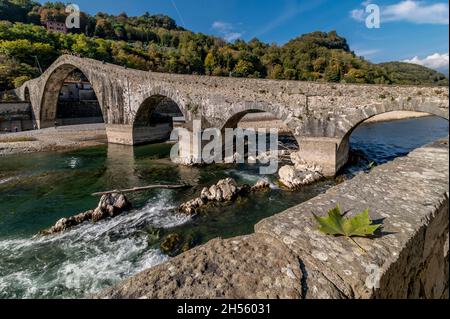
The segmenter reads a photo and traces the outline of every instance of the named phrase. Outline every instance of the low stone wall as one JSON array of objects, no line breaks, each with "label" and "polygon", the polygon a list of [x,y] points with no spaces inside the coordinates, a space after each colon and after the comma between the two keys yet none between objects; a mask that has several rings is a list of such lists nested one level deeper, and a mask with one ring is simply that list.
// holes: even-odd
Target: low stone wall
[{"label": "low stone wall", "polygon": [[[230,239],[216,239],[124,281],[98,295],[100,298],[319,298],[448,298],[449,265],[448,246],[449,220],[449,151],[447,139],[416,150],[409,155],[373,169],[370,173],[362,173],[351,180],[332,188],[326,193],[263,221],[256,225],[254,234]],[[356,239],[366,252],[345,238],[324,235],[316,230],[317,226],[310,213],[324,215],[338,204],[351,216],[369,208],[371,218],[383,224],[383,231],[376,239]]]},{"label": "low stone wall", "polygon": [[26,102],[0,102],[0,133],[11,132],[18,132],[33,129],[33,124],[31,111],[31,107],[30,103]]},{"label": "low stone wall", "polygon": [[0,134],[15,132],[28,131],[33,129],[33,121],[31,120],[22,120],[18,119],[20,120],[10,120],[4,121],[0,120]]},{"label": "low stone wall", "polygon": [[32,117],[31,116],[31,107],[30,103],[26,102],[0,102],[0,118],[7,119],[11,116],[19,116],[17,115],[25,116],[28,118]]}]

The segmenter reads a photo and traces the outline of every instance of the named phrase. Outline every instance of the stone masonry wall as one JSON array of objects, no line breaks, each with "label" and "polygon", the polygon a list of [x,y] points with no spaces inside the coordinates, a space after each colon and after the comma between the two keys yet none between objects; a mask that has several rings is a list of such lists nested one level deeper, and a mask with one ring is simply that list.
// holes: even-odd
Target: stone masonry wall
[{"label": "stone masonry wall", "polygon": [[[254,234],[230,239],[216,239],[170,260],[165,263],[134,276],[99,294],[97,298],[303,298],[312,299],[337,298],[448,298],[449,239],[449,148],[448,138],[416,150],[407,156],[373,169],[370,173],[363,173],[315,198],[262,221],[256,225]],[[383,224],[382,232],[375,239],[356,239],[366,252],[345,238],[324,235],[316,230],[317,226],[310,213],[324,215],[338,204],[351,216],[368,208],[372,219]]]},{"label": "stone masonry wall", "polygon": [[5,103],[1,102],[3,103],[0,103],[0,120],[4,120],[21,119],[26,119],[30,120],[31,118],[31,108],[29,103],[19,102],[8,103],[10,102]]},{"label": "stone masonry wall", "polygon": [[20,131],[33,129],[33,125],[31,108],[30,103],[24,102],[0,102],[0,133]]}]

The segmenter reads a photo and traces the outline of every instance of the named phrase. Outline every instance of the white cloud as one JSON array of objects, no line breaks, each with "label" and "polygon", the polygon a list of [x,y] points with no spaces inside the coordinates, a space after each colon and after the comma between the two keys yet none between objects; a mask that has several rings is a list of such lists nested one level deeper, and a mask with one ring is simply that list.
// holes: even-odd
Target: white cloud
[{"label": "white cloud", "polygon": [[[437,3],[429,4],[423,1],[405,0],[395,4],[380,7],[381,11],[381,23],[386,22],[402,21],[420,24],[432,24],[449,25],[449,7],[448,3]],[[365,9],[355,9],[350,12],[352,18],[358,21],[364,21],[367,16]],[[365,8],[371,1],[366,1],[361,5]]]},{"label": "white cloud", "polygon": [[351,17],[355,20],[361,22],[365,21],[366,17],[365,10],[361,9],[355,9],[350,12]]},{"label": "white cloud", "polygon": [[225,31],[229,30],[233,28],[233,25],[230,23],[219,21],[215,21],[212,26],[213,28],[218,30],[221,31]]},{"label": "white cloud", "polygon": [[381,52],[381,50],[379,49],[355,49],[355,53],[357,56],[368,57],[376,54]]},{"label": "white cloud", "polygon": [[411,63],[420,65],[425,66],[429,68],[437,70],[447,75],[448,77],[449,73],[449,53],[439,54],[440,53],[435,53],[422,59],[417,56],[416,56],[411,59],[404,60],[403,62]]},{"label": "white cloud", "polygon": [[410,0],[406,0],[394,5],[388,6],[382,11],[382,16],[388,21],[408,21],[420,24],[449,24],[449,8],[448,3],[439,3],[428,5],[423,2],[414,1]]},{"label": "white cloud", "polygon": [[372,2],[371,0],[366,0],[361,3],[361,6],[364,7],[364,9],[355,9],[351,11],[350,12],[351,17],[356,20],[361,22],[365,21],[366,17],[366,15],[365,8],[368,6],[373,3]]},{"label": "white cloud", "polygon": [[212,24],[212,28],[216,30],[225,40],[231,42],[236,40],[242,37],[243,33],[235,31],[235,27],[233,24],[225,22],[220,21],[216,21]]}]

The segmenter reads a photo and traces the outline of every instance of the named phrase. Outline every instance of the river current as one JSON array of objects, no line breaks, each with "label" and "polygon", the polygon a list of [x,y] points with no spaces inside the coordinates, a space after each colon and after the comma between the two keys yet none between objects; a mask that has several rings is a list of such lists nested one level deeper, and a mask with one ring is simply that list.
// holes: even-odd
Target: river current
[{"label": "river current", "polygon": [[[0,158],[0,298],[84,298],[127,277],[170,259],[158,247],[168,234],[176,233],[196,246],[216,237],[227,238],[251,233],[255,224],[261,220],[314,197],[336,184],[333,180],[322,181],[295,192],[284,191],[278,187],[275,176],[265,176],[271,183],[271,192],[258,194],[234,203],[214,207],[195,218],[177,214],[174,209],[182,202],[197,196],[203,187],[210,185],[225,177],[233,177],[240,183],[254,183],[261,178],[258,167],[247,165],[231,166],[217,165],[200,168],[187,168],[174,165],[168,159],[171,146],[166,143],[135,148],[113,145],[60,153],[41,153]],[[448,135],[448,121],[434,117],[427,117],[380,123],[364,124],[357,128],[351,138],[351,148],[368,159],[348,166],[343,171],[349,175],[367,168],[367,163],[383,164],[416,148]],[[98,191],[147,185],[157,183],[187,183],[195,187],[188,190],[153,190],[129,195],[135,209],[120,216],[94,224],[86,223],[68,232],[50,237],[35,236],[39,231],[48,228],[58,220],[95,207],[99,198],[89,195]]]}]

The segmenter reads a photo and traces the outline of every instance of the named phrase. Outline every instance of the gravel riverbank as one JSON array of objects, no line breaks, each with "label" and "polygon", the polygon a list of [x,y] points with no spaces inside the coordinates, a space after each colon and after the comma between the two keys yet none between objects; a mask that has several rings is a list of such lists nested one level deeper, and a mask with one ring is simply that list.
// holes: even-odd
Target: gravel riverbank
[{"label": "gravel riverbank", "polygon": [[104,124],[86,124],[82,125],[78,125],[53,128],[15,133],[4,134],[0,134],[0,156],[5,156],[9,155],[51,151],[61,151],[86,147],[101,145],[107,143],[105,127]]}]

